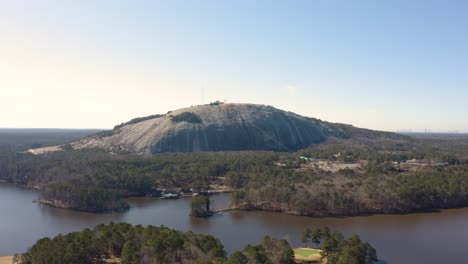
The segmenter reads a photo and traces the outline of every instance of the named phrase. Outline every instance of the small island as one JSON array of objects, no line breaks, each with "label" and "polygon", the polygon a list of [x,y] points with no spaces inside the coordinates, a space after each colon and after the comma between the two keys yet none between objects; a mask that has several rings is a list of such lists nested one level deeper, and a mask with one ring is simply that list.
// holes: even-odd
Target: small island
[{"label": "small island", "polygon": [[191,216],[200,217],[208,217],[213,215],[213,213],[210,207],[210,199],[208,196],[204,195],[200,195],[192,198],[191,203],[191,210],[190,214]]}]

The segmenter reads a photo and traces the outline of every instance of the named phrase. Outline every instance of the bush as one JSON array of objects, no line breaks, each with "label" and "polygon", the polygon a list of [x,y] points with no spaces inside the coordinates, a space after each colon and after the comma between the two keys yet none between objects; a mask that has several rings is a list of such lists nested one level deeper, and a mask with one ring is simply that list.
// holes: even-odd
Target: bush
[{"label": "bush", "polygon": [[183,113],[173,116],[171,116],[171,120],[174,122],[179,123],[179,122],[198,123],[202,123],[202,121],[200,117],[194,113],[190,112],[183,112]]}]

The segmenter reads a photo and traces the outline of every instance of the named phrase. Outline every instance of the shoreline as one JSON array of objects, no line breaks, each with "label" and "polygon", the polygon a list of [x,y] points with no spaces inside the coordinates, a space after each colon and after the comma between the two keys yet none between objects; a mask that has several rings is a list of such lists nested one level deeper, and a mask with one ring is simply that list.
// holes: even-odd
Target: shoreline
[{"label": "shoreline", "polygon": [[446,210],[452,210],[468,208],[468,205],[464,206],[448,207],[438,208],[422,210],[418,210],[402,212],[397,211],[391,212],[372,212],[353,214],[336,214],[332,213],[314,214],[303,214],[298,212],[294,210],[288,210],[284,208],[274,207],[264,207],[261,205],[257,205],[246,202],[243,202],[239,205],[234,205],[228,210],[219,210],[220,212],[237,210],[242,211],[256,211],[271,212],[289,215],[316,218],[338,218],[361,217],[381,215],[404,215],[425,214],[438,213],[442,212]]},{"label": "shoreline", "polygon": [[[447,207],[401,212],[396,211],[394,212],[377,212],[379,211],[354,214],[335,214],[331,213],[313,214],[303,214],[291,209],[292,210],[279,206],[272,206],[268,201],[267,204],[271,206],[265,206],[265,203],[256,203],[242,202],[241,205],[234,205],[227,208],[221,208],[213,210],[216,213],[225,213],[229,211],[257,211],[272,212],[296,216],[316,218],[338,218],[361,217],[380,215],[401,215],[424,214],[439,213],[445,210],[451,210],[468,208],[468,205],[464,206]],[[93,214],[114,213],[123,213],[128,212],[130,208],[123,211],[102,211],[96,212],[92,210],[75,209],[69,206],[65,206],[60,202],[58,203],[50,200],[37,198],[31,202],[41,205],[68,210],[91,213]],[[17,187],[37,191],[41,190],[35,186],[31,186],[14,183],[4,179],[0,179],[0,183],[10,184]],[[223,194],[227,194],[232,193],[236,189],[225,189],[221,190],[211,190],[207,193],[209,196]],[[186,199],[193,197],[193,194],[183,194],[179,196]],[[143,197],[145,197],[144,196],[136,196],[131,196],[125,197],[125,199]],[[150,196],[154,198],[161,198],[154,196]]]},{"label": "shoreline", "polygon": [[128,208],[124,210],[115,210],[97,211],[89,209],[83,208],[76,208],[66,204],[63,202],[59,200],[41,199],[35,199],[31,202],[41,205],[56,208],[73,211],[90,213],[95,214],[106,214],[119,213],[123,213],[127,212],[130,208]]}]

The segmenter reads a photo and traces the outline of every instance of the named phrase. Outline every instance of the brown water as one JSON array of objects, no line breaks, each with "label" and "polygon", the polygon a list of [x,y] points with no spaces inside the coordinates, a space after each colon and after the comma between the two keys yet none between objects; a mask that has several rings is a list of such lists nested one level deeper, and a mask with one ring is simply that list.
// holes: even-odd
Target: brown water
[{"label": "brown water", "polygon": [[[37,192],[0,182],[0,255],[8,255],[24,251],[38,239],[45,236],[54,236],[60,233],[66,233],[103,223],[125,221],[133,224],[154,225],[162,225],[181,230],[191,230],[197,233],[213,234],[222,241],[228,252],[239,250],[249,243],[257,243],[265,234],[280,238],[287,238],[293,246],[300,246],[299,238],[301,230],[306,227],[327,226],[340,230],[345,234],[356,233],[376,247],[379,257],[388,263],[468,263],[468,208],[447,210],[437,213],[402,215],[380,215],[360,217],[334,218],[317,218],[293,216],[278,213],[237,211],[215,216],[208,219],[189,218],[189,199],[171,200],[160,200],[152,198],[133,198],[129,200],[132,207],[130,211],[122,214],[93,214],[40,206],[31,201],[37,197]],[[229,203],[229,195],[213,196],[214,207],[221,207]]]}]

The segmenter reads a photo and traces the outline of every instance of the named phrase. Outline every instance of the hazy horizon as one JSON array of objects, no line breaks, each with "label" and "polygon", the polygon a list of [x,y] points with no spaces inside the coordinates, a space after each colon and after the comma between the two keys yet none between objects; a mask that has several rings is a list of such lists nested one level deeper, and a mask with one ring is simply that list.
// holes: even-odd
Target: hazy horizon
[{"label": "hazy horizon", "polygon": [[[108,130],[121,123],[129,121],[130,119],[126,120],[123,120],[117,123],[110,127],[0,127],[0,130],[23,130],[21,129],[28,130]],[[429,129],[418,130],[406,129],[401,129],[397,130],[381,130],[386,131],[399,133],[406,134],[416,133],[439,134],[468,134],[468,131],[449,130],[445,131],[441,130],[442,131],[433,131]],[[173,109],[167,111],[163,113],[152,113],[155,114],[165,114],[166,112],[175,110],[177,109]],[[144,117],[142,116],[137,116],[133,118],[140,117]],[[353,125],[354,124],[344,123],[345,124]],[[363,128],[368,129],[370,128],[364,127],[360,127]],[[281,109],[281,110],[289,111],[285,109]],[[329,121],[328,119],[323,121]],[[378,128],[374,130],[379,130]]]},{"label": "hazy horizon", "polygon": [[269,1],[89,1],[37,1],[0,1],[0,88],[2,98],[0,128],[74,128],[105,129],[134,118],[219,100],[230,102],[263,104],[332,122],[351,124],[357,127],[388,131],[468,132],[468,36],[465,32],[468,19],[465,14],[468,4],[457,1],[406,1],[378,2],[366,0],[356,2],[312,1],[273,2]]}]

